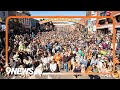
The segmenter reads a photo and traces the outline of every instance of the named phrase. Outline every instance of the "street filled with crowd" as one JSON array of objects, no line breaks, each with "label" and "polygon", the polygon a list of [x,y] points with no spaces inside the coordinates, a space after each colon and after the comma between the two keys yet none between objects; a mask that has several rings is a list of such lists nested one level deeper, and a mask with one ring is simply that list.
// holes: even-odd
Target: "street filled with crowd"
[{"label": "street filled with crowd", "polygon": [[[70,30],[68,29],[64,30],[59,30],[55,29],[57,30],[52,30],[45,32],[38,31],[37,33],[33,33],[29,34],[28,33],[20,34],[15,34],[10,37],[9,38],[9,63],[9,67],[18,68],[29,68],[33,66],[34,70],[39,69],[39,71],[44,72],[50,72],[52,73],[64,71],[65,72],[84,73],[90,73],[88,72],[99,73],[111,73],[113,70],[113,53],[112,48],[113,50],[112,38],[112,34],[110,33],[106,34],[98,33],[85,34],[77,30]],[[3,72],[5,72],[4,65],[5,67],[5,49],[2,49],[1,52],[0,61],[0,65],[1,75],[7,75]],[[120,66],[118,62],[116,68],[117,68],[118,72],[120,70]],[[116,55],[117,61],[119,62],[119,56],[120,54]],[[104,74],[104,76],[109,77],[111,76],[108,74]]]}]

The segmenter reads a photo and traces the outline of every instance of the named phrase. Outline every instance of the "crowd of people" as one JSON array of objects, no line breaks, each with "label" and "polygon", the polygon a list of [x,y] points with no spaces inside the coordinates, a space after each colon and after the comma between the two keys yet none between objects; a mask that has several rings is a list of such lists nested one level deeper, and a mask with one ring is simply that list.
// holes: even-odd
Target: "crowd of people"
[{"label": "crowd of people", "polygon": [[[85,34],[77,30],[74,30],[72,31],[68,29],[64,30],[58,30],[54,31],[54,30],[46,32],[42,32],[34,33],[30,34],[26,33],[19,35],[15,35],[15,34],[11,37],[9,37],[9,66],[12,67],[16,68],[21,67],[28,68],[33,67],[35,71],[36,67],[40,67],[42,72],[60,72],[62,71],[67,72],[71,72],[78,73],[76,72],[83,73],[87,73],[91,72],[98,73],[109,73],[113,71],[113,64],[112,39],[112,35],[110,34],[103,34],[99,33],[91,34]],[[1,73],[6,71],[5,70],[4,68],[5,62],[5,49],[2,49],[1,54],[0,61],[0,65]],[[116,67],[118,71],[119,69],[120,71],[119,65],[120,67],[119,62]],[[111,75],[106,74],[104,76],[108,77]],[[119,56],[115,57],[119,60]]]}]

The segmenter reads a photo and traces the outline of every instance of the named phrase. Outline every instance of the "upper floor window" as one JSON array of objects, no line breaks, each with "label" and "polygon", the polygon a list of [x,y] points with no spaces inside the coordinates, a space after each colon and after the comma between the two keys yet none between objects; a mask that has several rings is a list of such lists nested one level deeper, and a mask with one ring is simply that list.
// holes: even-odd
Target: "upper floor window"
[{"label": "upper floor window", "polygon": [[2,11],[3,16],[5,16],[5,11]]},{"label": "upper floor window", "polygon": [[99,23],[101,25],[105,24],[106,20],[100,20]]},{"label": "upper floor window", "polygon": [[91,16],[91,15],[90,11],[87,11],[86,14],[86,16]]},{"label": "upper floor window", "polygon": [[92,16],[96,16],[97,15],[97,11],[93,11],[91,12]]},{"label": "upper floor window", "polygon": [[110,18],[107,18],[107,20],[108,24],[112,24],[113,22],[114,21]]},{"label": "upper floor window", "polygon": [[100,14],[100,16],[106,16],[106,11],[101,11]]},{"label": "upper floor window", "polygon": [[120,15],[118,15],[115,17],[117,22],[120,22]]}]

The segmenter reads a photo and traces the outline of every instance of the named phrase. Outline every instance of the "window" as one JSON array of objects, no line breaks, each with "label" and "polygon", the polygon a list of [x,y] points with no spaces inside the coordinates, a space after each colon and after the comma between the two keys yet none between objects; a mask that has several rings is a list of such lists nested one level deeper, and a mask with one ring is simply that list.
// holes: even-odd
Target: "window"
[{"label": "window", "polygon": [[97,15],[97,11],[92,11],[92,16],[96,16]]},{"label": "window", "polygon": [[119,22],[120,22],[120,15],[117,15],[116,17],[116,21]]},{"label": "window", "polygon": [[106,16],[106,11],[101,11],[100,14],[100,16]]},{"label": "window", "polygon": [[86,14],[86,16],[91,16],[91,12],[89,10]]},{"label": "window", "polygon": [[101,25],[105,24],[105,20],[100,20],[99,23]]},{"label": "window", "polygon": [[5,11],[2,11],[3,16],[5,16]]},{"label": "window", "polygon": [[110,18],[107,18],[107,20],[108,24],[112,24],[113,22],[114,21]]}]

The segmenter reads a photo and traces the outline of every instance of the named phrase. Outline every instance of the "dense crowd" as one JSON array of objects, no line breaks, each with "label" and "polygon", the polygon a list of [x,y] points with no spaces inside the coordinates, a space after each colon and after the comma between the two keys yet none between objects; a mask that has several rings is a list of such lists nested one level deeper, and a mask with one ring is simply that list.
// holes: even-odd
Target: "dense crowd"
[{"label": "dense crowd", "polygon": [[[62,30],[43,32],[33,33],[29,35],[28,33],[25,33],[21,35],[15,35],[15,34],[11,37],[9,39],[9,66],[14,68],[21,67],[28,68],[33,67],[34,69],[35,70],[38,66],[42,72],[62,72],[60,71],[69,72],[79,72],[83,73],[87,72],[102,73],[109,73],[112,72],[113,68],[113,64],[112,39],[112,35],[110,34],[100,34],[102,33],[96,34],[98,33],[92,34],[86,34],[79,32],[81,31],[74,30],[72,31],[68,29],[64,30]],[[3,66],[5,65],[5,49],[2,49],[1,54],[0,60],[1,72],[4,72]],[[119,67],[120,65],[118,64],[116,68],[117,68],[118,71],[120,69]],[[104,75],[108,77],[110,76],[107,74]]]}]

